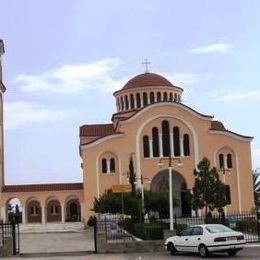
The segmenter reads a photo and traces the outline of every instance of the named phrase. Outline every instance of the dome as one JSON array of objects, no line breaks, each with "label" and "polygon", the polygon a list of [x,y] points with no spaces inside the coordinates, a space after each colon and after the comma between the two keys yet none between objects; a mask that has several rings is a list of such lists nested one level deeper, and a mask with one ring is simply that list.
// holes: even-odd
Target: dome
[{"label": "dome", "polygon": [[165,78],[157,74],[153,73],[145,73],[138,75],[131,79],[126,83],[122,89],[122,90],[133,89],[131,88],[148,87],[156,86],[165,87],[175,87],[172,83]]}]

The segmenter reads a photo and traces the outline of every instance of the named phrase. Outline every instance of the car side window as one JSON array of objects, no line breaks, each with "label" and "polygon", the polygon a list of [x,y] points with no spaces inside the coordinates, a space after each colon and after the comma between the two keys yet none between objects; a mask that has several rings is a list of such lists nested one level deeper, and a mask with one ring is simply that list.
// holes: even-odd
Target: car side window
[{"label": "car side window", "polygon": [[192,235],[192,228],[190,227],[188,228],[183,231],[182,231],[181,235],[184,236],[188,236]]},{"label": "car side window", "polygon": [[192,234],[193,235],[202,235],[203,234],[203,230],[202,227],[193,227]]}]

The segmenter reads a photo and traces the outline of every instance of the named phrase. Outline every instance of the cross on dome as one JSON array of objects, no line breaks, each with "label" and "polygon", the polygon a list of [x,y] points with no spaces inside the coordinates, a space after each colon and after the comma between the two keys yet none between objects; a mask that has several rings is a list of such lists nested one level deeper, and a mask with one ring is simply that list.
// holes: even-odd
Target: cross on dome
[{"label": "cross on dome", "polygon": [[145,68],[145,73],[149,73],[148,66],[148,65],[152,63],[150,62],[149,62],[147,58],[146,58],[144,62],[141,63],[144,64],[146,69]]}]

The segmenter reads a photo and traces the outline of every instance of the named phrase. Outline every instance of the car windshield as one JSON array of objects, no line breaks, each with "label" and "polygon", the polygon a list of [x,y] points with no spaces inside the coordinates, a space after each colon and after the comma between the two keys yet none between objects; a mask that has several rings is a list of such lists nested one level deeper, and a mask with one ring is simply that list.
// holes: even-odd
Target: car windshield
[{"label": "car windshield", "polygon": [[225,226],[221,225],[209,225],[211,226],[207,226],[205,227],[208,232],[213,233],[217,233],[228,232],[232,232],[233,230]]}]

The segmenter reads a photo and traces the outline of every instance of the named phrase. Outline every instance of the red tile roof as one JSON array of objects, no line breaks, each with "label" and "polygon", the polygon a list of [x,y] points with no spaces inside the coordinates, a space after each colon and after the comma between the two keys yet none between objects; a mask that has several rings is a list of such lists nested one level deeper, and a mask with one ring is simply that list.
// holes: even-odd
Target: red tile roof
[{"label": "red tile roof", "polygon": [[87,137],[96,136],[104,136],[108,135],[113,134],[115,133],[113,124],[97,124],[93,125],[84,125],[80,127],[80,136],[89,136]]},{"label": "red tile roof", "polygon": [[214,130],[221,130],[225,131],[226,130],[222,122],[218,121],[211,121],[211,128],[209,129]]},{"label": "red tile roof", "polygon": [[55,191],[74,190],[83,190],[83,183],[56,183],[52,184],[36,184],[16,185],[6,185],[2,188],[2,192],[4,193],[13,192],[32,192],[51,191]]}]

